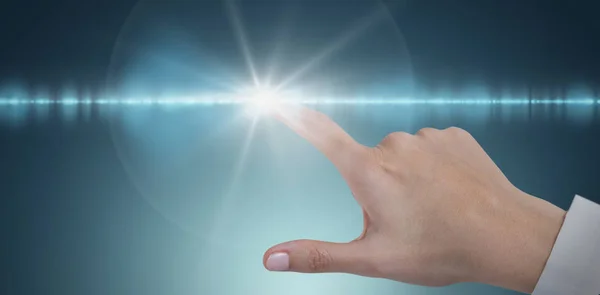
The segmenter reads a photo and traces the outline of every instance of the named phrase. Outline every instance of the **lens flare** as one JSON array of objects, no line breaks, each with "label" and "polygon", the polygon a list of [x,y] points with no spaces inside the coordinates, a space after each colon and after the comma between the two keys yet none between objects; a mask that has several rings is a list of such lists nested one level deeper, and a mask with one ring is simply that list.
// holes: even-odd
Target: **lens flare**
[{"label": "lens flare", "polygon": [[246,114],[254,118],[266,115],[271,114],[284,99],[283,94],[271,88],[267,87],[259,87],[252,90],[248,95],[249,99],[245,111]]}]

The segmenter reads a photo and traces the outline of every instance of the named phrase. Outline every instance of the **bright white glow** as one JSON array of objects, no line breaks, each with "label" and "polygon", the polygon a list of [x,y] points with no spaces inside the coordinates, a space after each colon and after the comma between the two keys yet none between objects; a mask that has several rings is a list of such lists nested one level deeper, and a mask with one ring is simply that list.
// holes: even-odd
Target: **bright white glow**
[{"label": "bright white glow", "polygon": [[253,117],[256,117],[266,115],[274,111],[280,102],[281,98],[279,93],[272,89],[268,88],[258,88],[250,91],[248,98],[248,103],[246,111],[247,114]]}]

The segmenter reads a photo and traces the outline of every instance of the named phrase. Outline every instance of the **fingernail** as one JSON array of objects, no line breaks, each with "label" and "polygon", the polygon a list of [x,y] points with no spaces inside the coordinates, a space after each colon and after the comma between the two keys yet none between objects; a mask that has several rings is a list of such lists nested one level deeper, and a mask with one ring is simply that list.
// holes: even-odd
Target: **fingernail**
[{"label": "fingernail", "polygon": [[274,253],[269,256],[266,262],[266,266],[268,270],[273,271],[285,271],[289,269],[289,257],[287,253]]}]

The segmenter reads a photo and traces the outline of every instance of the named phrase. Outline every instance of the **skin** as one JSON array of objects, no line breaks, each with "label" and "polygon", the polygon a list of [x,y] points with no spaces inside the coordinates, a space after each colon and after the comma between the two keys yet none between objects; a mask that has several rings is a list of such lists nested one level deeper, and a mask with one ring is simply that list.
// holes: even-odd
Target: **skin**
[{"label": "skin", "polygon": [[359,144],[325,114],[299,106],[280,106],[274,113],[275,117],[311,143],[337,167],[364,212],[364,230],[358,238],[348,243],[333,243],[321,241],[299,240],[279,244],[267,250],[262,261],[268,270],[308,273],[338,272],[385,279],[426,286],[443,286],[464,282],[476,282],[527,293],[533,291],[552,249],[566,212],[548,202],[519,190],[509,181],[472,136],[468,132],[454,127],[443,130],[424,128],[414,135],[402,132],[391,133],[373,148]]}]

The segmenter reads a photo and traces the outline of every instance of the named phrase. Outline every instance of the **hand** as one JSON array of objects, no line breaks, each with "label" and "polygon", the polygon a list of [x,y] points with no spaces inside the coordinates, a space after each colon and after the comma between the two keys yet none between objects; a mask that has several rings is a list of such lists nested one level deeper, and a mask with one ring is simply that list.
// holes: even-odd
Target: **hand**
[{"label": "hand", "polygon": [[459,128],[440,130],[429,128],[422,129],[416,135],[400,132],[391,133],[375,147],[366,147],[356,142],[340,127],[324,114],[299,106],[279,108],[276,117],[311,143],[331,160],[348,184],[356,200],[364,210],[364,230],[358,238],[348,243],[332,243],[319,241],[299,240],[274,246],[265,253],[263,261],[266,268],[275,271],[287,271],[311,273],[340,272],[372,277],[385,278],[407,283],[429,286],[442,286],[462,282],[477,282],[528,293],[532,292],[548,258],[563,221],[565,211],[543,200],[527,194],[514,187],[470,134]]}]

